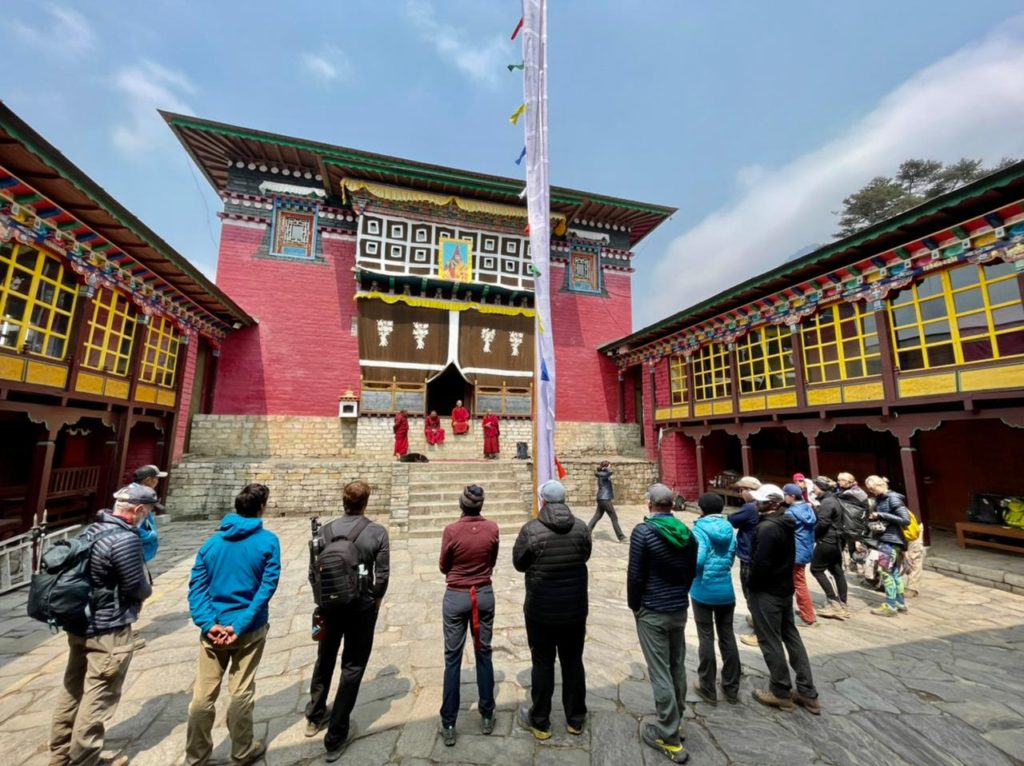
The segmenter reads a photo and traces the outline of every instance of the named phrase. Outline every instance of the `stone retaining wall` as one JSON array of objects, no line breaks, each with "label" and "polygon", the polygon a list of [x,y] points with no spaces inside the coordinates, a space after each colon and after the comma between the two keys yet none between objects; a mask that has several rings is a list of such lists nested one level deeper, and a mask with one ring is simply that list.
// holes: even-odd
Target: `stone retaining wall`
[{"label": "stone retaining wall", "polygon": [[[613,461],[614,503],[625,505],[646,504],[646,489],[656,481],[656,464],[651,461]],[[568,472],[562,481],[566,487],[568,504],[579,512],[580,517],[588,516],[583,509],[596,507],[596,497],[597,483],[594,474],[599,460],[562,460],[562,465]]]},{"label": "stone retaining wall", "polygon": [[194,415],[188,447],[188,454],[209,457],[347,457],[355,454],[356,445],[357,419],[343,419],[335,417]]}]

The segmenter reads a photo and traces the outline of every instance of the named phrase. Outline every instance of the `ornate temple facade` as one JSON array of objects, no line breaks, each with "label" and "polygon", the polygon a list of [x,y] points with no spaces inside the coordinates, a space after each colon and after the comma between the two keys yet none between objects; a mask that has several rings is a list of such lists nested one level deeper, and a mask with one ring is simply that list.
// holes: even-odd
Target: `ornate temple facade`
[{"label": "ornate temple facade", "polygon": [[[478,417],[490,409],[503,418],[529,418],[534,370],[534,282],[522,182],[166,113],[164,118],[224,202],[217,283],[258,320],[230,336],[224,344],[212,412],[227,416],[386,416],[403,409],[415,416],[434,410],[446,416],[459,399]],[[636,419],[634,378],[620,376],[618,366],[597,348],[631,330],[631,279],[635,246],[675,209],[555,187],[552,191],[552,268],[552,316],[559,374],[557,407],[559,420],[612,424]]]},{"label": "ornate temple facade", "polygon": [[744,282],[698,304],[604,346],[602,350],[624,374],[642,374],[648,449],[668,481],[693,498],[725,471],[778,480],[799,471],[809,475],[847,471],[862,479],[869,474],[887,475],[929,528],[949,528],[962,519],[973,492],[1024,495],[1019,455],[1024,454],[1024,163],[1019,163]]},{"label": "ornate temple facade", "polygon": [[208,411],[219,348],[234,328],[249,326],[254,320],[168,245],[8,109],[0,103],[0,538],[26,530],[45,507],[52,522],[77,520],[110,503],[110,495],[136,466],[153,462],[166,467],[183,450],[190,414]]}]

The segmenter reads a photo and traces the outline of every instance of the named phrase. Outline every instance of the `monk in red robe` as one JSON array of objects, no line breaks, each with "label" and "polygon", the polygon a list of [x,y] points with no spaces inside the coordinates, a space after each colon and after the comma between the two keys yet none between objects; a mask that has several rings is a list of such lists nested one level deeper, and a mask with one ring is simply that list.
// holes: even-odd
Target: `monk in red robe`
[{"label": "monk in red robe", "polygon": [[500,430],[498,417],[490,410],[487,411],[482,421],[482,425],[484,436],[484,443],[483,450],[485,458],[493,459],[497,457],[500,450],[499,445],[499,438]]},{"label": "monk in red robe", "polygon": [[409,445],[408,432],[409,428],[407,411],[403,410],[395,415],[393,430],[395,438],[394,454],[400,458],[408,453]]},{"label": "monk in red robe", "polygon": [[468,410],[464,408],[461,400],[457,400],[456,406],[453,410],[451,415],[453,432],[456,435],[461,435],[467,433],[469,429],[469,421],[470,415]]},{"label": "monk in red robe", "polygon": [[436,445],[443,444],[445,439],[445,431],[441,425],[441,421],[436,411],[432,410],[425,420],[425,437],[428,445]]}]

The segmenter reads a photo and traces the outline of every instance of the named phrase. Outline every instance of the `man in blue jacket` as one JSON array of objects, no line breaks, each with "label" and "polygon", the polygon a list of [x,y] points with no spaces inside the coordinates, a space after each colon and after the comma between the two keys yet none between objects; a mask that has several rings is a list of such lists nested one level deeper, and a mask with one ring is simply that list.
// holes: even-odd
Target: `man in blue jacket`
[{"label": "man in blue jacket", "polygon": [[216,701],[224,673],[230,665],[229,685],[231,698],[227,714],[227,723],[231,740],[231,761],[234,766],[253,764],[265,755],[266,743],[254,741],[253,718],[256,673],[263,652],[268,631],[268,604],[277,588],[280,575],[280,545],[277,536],[263,528],[261,518],[270,492],[262,484],[248,484],[235,499],[236,513],[226,515],[219,530],[199,549],[189,584],[189,605],[192,618],[201,631],[199,661],[187,726],[186,763],[190,766],[206,766],[213,750],[212,731]]},{"label": "man in blue jacket", "polygon": [[685,631],[689,593],[696,569],[697,545],[686,525],[672,514],[674,494],[668,486],[658,483],[648,489],[650,515],[634,527],[630,540],[627,586],[628,604],[635,616],[639,641],[648,667],[658,719],[656,724],[644,724],[641,731],[643,742],[676,763],[685,763],[689,756],[682,744],[680,731],[686,691],[685,656]]},{"label": "man in blue jacket", "polygon": [[816,621],[816,611],[806,580],[806,568],[813,556],[814,544],[814,532],[817,518],[814,510],[809,503],[803,500],[802,488],[794,483],[788,483],[782,487],[785,498],[785,502],[788,507],[784,513],[795,521],[795,539],[796,553],[793,574],[796,603],[803,625],[807,627],[815,626]]}]

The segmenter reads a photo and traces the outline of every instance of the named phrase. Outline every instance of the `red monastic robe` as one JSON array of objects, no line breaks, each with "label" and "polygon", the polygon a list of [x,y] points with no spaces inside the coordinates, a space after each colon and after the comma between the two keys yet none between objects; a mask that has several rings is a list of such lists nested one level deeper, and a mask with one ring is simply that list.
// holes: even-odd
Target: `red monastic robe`
[{"label": "red monastic robe", "polygon": [[499,438],[500,430],[498,417],[494,414],[483,417],[482,426],[484,434],[484,442],[483,451],[485,455],[498,454],[500,450],[499,445]]},{"label": "red monastic robe", "polygon": [[408,418],[400,412],[395,415],[393,430],[395,437],[394,455],[401,456],[407,454],[409,448],[408,431]]},{"label": "red monastic robe", "polygon": [[443,444],[445,439],[445,431],[441,426],[441,420],[439,416],[435,415],[434,416],[428,415],[425,419],[425,437],[428,445],[434,445]]},{"label": "red monastic robe", "polygon": [[455,407],[452,412],[452,423],[453,433],[457,435],[464,434],[469,430],[469,411],[464,407]]}]

